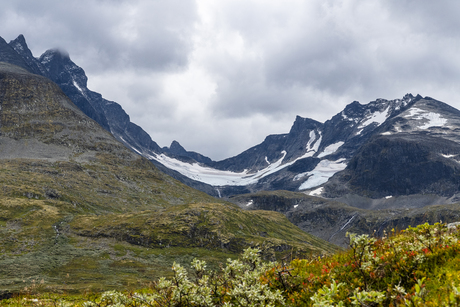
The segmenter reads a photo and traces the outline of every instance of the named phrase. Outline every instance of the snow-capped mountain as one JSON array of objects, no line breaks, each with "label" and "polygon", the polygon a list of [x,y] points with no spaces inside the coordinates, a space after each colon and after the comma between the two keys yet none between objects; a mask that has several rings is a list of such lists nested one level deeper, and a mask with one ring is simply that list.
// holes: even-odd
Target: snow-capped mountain
[{"label": "snow-capped mountain", "polygon": [[149,159],[163,171],[188,185],[212,195],[222,197],[263,190],[276,190],[305,191],[311,195],[338,197],[355,193],[366,196],[379,197],[420,193],[431,193],[451,197],[460,191],[460,181],[457,157],[459,146],[460,111],[434,99],[408,94],[402,98],[392,100],[378,99],[367,104],[353,103],[324,123],[297,116],[290,131],[286,134],[270,135],[261,143],[236,156],[220,161],[214,161],[198,153],[186,151],[178,142],[173,141],[170,147],[160,148],[142,128],[131,122],[129,117],[118,103],[106,100],[99,94],[88,89],[84,70],[71,61],[69,55],[59,50],[48,50],[38,58],[33,57],[22,35],[8,44],[0,37],[0,61],[9,62],[49,78],[59,85],[66,95],[87,115],[92,118],[132,150]]},{"label": "snow-capped mountain", "polygon": [[430,193],[445,197],[452,197],[460,191],[460,139],[460,111],[432,98],[407,94],[403,98],[391,100],[379,99],[364,105],[357,102],[351,103],[342,111],[323,124],[308,118],[297,117],[289,133],[280,135],[270,135],[261,143],[234,157],[221,161],[209,163],[201,163],[190,161],[182,161],[164,154],[152,155],[148,157],[186,176],[213,186],[223,195],[228,195],[265,190],[273,190],[282,189],[294,191],[306,191],[311,195],[321,195],[329,197],[341,197],[345,195],[357,193],[364,196],[378,197]]},{"label": "snow-capped mountain", "polygon": [[390,117],[373,132],[371,138],[356,151],[349,161],[346,169],[342,172],[335,175],[325,186],[324,195],[331,197],[338,197],[348,194],[358,194],[376,198],[417,194],[428,194],[442,196],[448,198],[452,201],[456,201],[460,190],[460,111],[446,104],[428,97],[422,98],[418,96],[402,112]]}]

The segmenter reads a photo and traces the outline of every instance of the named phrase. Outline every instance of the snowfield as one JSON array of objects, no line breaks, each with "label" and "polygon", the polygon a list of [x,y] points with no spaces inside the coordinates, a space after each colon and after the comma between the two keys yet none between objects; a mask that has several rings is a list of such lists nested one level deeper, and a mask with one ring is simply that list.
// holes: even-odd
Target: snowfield
[{"label": "snowfield", "polygon": [[404,117],[413,119],[422,120],[427,120],[427,122],[419,127],[421,129],[427,129],[431,127],[437,127],[441,126],[441,127],[447,124],[447,119],[441,117],[441,115],[437,113],[429,112],[426,111],[418,108],[412,108],[409,110],[409,114]]},{"label": "snowfield", "polygon": [[302,176],[302,177],[309,176],[307,180],[299,186],[299,190],[309,189],[320,185],[326,182],[331,177],[336,173],[345,169],[347,165],[345,162],[345,159],[340,159],[336,161],[332,161],[325,159],[320,162],[312,171],[297,175],[296,178]]},{"label": "snowfield", "polygon": [[355,134],[360,135],[364,128],[373,123],[377,123],[377,127],[384,123],[389,116],[390,114],[390,105],[382,112],[376,112],[372,113],[372,115],[364,121],[358,126],[358,129],[361,129]]},{"label": "snowfield", "polygon": [[322,153],[318,155],[318,158],[324,157],[331,154],[335,153],[338,149],[339,148],[345,143],[341,141],[330,145],[326,147]]},{"label": "snowfield", "polygon": [[[214,186],[242,186],[257,183],[260,179],[277,172],[293,164],[297,161],[304,158],[312,156],[318,148],[321,137],[314,142],[317,136],[313,133],[307,147],[308,151],[302,156],[292,161],[282,164],[287,152],[282,150],[283,156],[277,161],[268,165],[267,167],[254,173],[250,173],[246,170],[240,173],[235,172],[219,170],[196,163],[191,164],[169,157],[164,154],[158,154],[148,155],[147,158],[154,160],[173,170],[177,171],[183,175],[194,180],[199,181]],[[322,160],[313,171],[306,173],[297,175],[293,180],[297,180],[304,176],[310,176],[307,181],[302,184],[301,189],[311,188],[326,182],[329,177],[346,167],[346,163],[344,163],[344,158],[336,161]],[[338,142],[327,147],[322,154],[327,155],[335,152],[344,142]],[[314,141],[313,149],[310,147]]]},{"label": "snowfield", "polygon": [[235,186],[246,185],[255,183],[260,179],[276,172],[283,168],[292,164],[296,161],[281,165],[286,155],[286,151],[282,151],[283,156],[277,161],[268,165],[267,167],[254,173],[250,173],[246,170],[239,173],[228,171],[219,170],[195,163],[192,164],[180,161],[169,157],[163,154],[149,156],[148,158],[159,162],[169,168],[177,171],[183,175],[195,180],[215,186],[223,186],[228,185]]}]

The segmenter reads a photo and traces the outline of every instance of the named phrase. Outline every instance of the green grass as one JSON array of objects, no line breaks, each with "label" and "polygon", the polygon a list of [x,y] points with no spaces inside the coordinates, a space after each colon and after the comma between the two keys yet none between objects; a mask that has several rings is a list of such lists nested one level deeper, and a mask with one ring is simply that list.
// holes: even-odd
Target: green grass
[{"label": "green grass", "polygon": [[[438,223],[434,225],[424,224],[417,227],[411,227],[399,233],[394,230],[384,238],[378,239],[367,236],[350,236],[350,249],[321,258],[295,259],[287,265],[277,265],[270,268],[255,281],[267,287],[272,291],[280,291],[284,303],[277,303],[273,306],[434,306],[460,306],[460,228],[450,227]],[[23,296],[3,301],[3,306],[12,306],[17,302],[30,302],[34,299],[49,307],[55,302],[63,303],[70,302],[79,306],[85,301],[99,301],[101,296],[92,289],[75,296],[64,294],[50,299],[42,289],[35,296],[27,293]],[[147,269],[127,261],[116,262],[125,271],[126,276],[133,277],[133,283],[113,285],[128,298],[135,292],[155,293],[156,289],[154,284],[145,284],[148,290],[133,287],[135,275],[129,275],[131,269]],[[228,290],[232,283],[219,279],[218,275],[210,275],[209,282],[217,282],[222,291]],[[190,249],[191,257],[205,258],[197,248],[195,253]],[[118,244],[116,250],[130,251],[127,245]],[[194,295],[183,290],[183,302],[187,301],[185,297]],[[216,299],[222,292],[212,292]],[[170,297],[170,303],[174,304],[175,300]],[[170,290],[178,289],[173,284]],[[196,306],[190,303],[183,306]],[[191,277],[190,281],[194,283],[195,279]],[[241,286],[249,288],[251,284]],[[240,276],[234,276],[235,280]]]},{"label": "green grass", "polygon": [[128,162],[104,155],[99,155],[97,160],[91,163],[65,162],[52,163],[34,160],[0,160],[0,170],[6,176],[0,176],[0,184],[3,188],[0,192],[0,288],[5,292],[19,292],[29,280],[44,280],[43,289],[47,291],[98,291],[117,288],[121,286],[140,287],[161,276],[167,276],[174,261],[188,267],[194,256],[206,259],[214,267],[230,258],[234,258],[247,246],[259,246],[264,249],[266,258],[279,258],[291,253],[320,255],[336,251],[337,247],[307,234],[293,225],[281,214],[267,211],[246,212],[232,204],[223,202],[185,186],[156,170],[149,162],[142,159]]}]

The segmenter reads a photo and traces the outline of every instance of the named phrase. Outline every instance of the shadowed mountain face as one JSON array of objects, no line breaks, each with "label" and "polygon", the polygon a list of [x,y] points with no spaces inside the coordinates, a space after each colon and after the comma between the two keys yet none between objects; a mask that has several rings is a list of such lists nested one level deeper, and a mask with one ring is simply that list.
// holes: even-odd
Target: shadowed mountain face
[{"label": "shadowed mountain face", "polygon": [[151,280],[168,274],[173,261],[188,265],[194,257],[200,257],[214,265],[240,253],[243,248],[256,245],[264,248],[264,257],[268,259],[278,258],[294,250],[300,253],[324,254],[337,250],[335,246],[301,231],[280,214],[272,212],[246,212],[229,203],[223,202],[183,184],[160,171],[149,161],[128,149],[95,121],[87,116],[75,106],[56,84],[47,78],[31,73],[20,67],[0,61],[0,296],[5,291],[18,291],[36,280],[43,281],[43,286],[50,291],[67,290],[100,290],[123,285],[140,286]]}]

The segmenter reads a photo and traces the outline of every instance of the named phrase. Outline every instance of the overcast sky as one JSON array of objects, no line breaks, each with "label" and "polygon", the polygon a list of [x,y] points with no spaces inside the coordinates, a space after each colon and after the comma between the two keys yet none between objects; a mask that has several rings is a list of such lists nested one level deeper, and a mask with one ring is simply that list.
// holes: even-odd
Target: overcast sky
[{"label": "overcast sky", "polygon": [[188,150],[196,151],[217,160],[233,156],[263,141],[266,135],[288,133],[296,115],[312,118],[323,122],[342,110],[347,104],[355,100],[365,104],[377,98],[394,99],[409,93],[433,97],[460,109],[460,1],[453,0],[157,0],[2,0],[0,15],[0,35],[8,42],[23,34],[35,57],[39,57],[45,50],[58,47],[66,50],[74,62],[86,71],[89,89],[101,93],[104,98],[118,102],[131,117],[131,121],[141,126],[161,146],[168,146],[175,139]]}]

